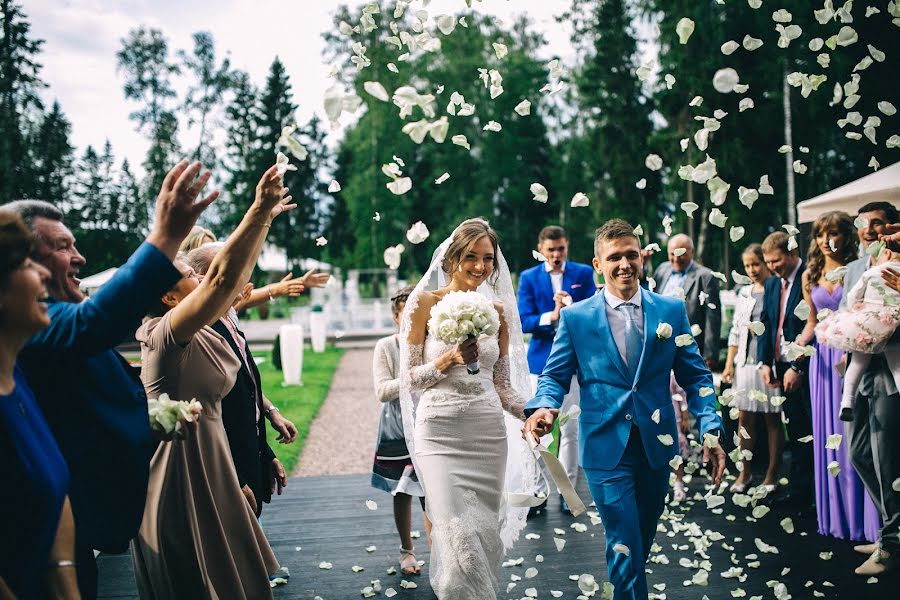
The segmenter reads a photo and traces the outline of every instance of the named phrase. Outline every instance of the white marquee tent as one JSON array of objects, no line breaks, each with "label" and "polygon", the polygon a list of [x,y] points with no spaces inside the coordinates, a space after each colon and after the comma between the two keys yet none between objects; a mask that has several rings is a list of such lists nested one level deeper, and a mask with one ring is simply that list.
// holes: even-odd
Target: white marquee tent
[{"label": "white marquee tent", "polygon": [[818,196],[801,202],[797,205],[798,219],[800,223],[812,222],[821,214],[828,211],[839,210],[855,215],[860,207],[867,203],[875,201],[889,201],[900,208],[900,161],[868,175]]}]

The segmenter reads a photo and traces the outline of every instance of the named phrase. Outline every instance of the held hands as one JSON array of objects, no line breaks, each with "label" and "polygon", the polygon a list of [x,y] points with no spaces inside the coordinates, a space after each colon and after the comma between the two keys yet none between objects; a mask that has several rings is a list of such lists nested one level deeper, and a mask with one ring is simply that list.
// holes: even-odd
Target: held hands
[{"label": "held hands", "polygon": [[559,409],[552,409],[542,408],[537,410],[526,420],[522,430],[523,438],[527,438],[526,436],[530,435],[539,443],[541,437],[551,432],[553,428],[555,420],[559,413]]},{"label": "held hands", "polygon": [[163,182],[156,201],[154,226],[147,239],[170,259],[174,259],[181,241],[188,235],[200,215],[219,195],[219,191],[214,191],[197,203],[197,198],[210,179],[211,174],[208,170],[197,176],[202,168],[201,162],[189,163],[184,159],[168,172]]}]

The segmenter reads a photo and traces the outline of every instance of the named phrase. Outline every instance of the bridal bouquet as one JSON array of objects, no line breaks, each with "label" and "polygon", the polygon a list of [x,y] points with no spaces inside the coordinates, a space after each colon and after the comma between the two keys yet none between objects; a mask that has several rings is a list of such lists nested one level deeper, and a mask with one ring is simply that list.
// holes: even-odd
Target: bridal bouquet
[{"label": "bridal bouquet", "polygon": [[181,436],[183,423],[194,421],[199,418],[202,408],[201,404],[195,399],[188,401],[175,401],[170,399],[166,393],[160,395],[158,399],[148,399],[148,410],[151,430],[158,433],[167,439]]},{"label": "bridal bouquet", "polygon": [[[483,335],[492,335],[498,332],[500,326],[499,315],[491,301],[479,292],[449,292],[431,309],[428,330],[445,344],[456,345],[467,339],[477,338]],[[479,362],[467,365],[468,374],[477,374],[480,370]]]}]

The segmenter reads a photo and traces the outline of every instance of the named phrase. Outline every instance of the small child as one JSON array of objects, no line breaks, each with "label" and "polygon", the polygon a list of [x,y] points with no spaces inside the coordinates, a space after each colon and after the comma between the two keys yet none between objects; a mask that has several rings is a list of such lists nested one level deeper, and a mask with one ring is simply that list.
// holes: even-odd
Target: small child
[{"label": "small child", "polygon": [[816,337],[819,342],[851,353],[850,362],[845,374],[842,398],[840,405],[840,420],[852,422],[854,398],[861,379],[871,360],[872,354],[883,353],[896,383],[900,388],[900,344],[888,344],[900,320],[900,293],[885,284],[881,276],[886,268],[900,268],[900,254],[884,248],[876,259],[875,264],[864,273],[860,280],[848,293],[846,307],[822,319],[815,329]]},{"label": "small child", "polygon": [[[395,523],[401,540],[400,555],[400,567],[403,575],[420,575],[420,569],[414,553],[411,534],[411,512],[412,496],[419,496],[424,511],[424,492],[416,476],[409,451],[405,440],[399,396],[399,346],[398,333],[379,340],[376,345],[373,360],[373,371],[376,397],[382,403],[382,407],[371,481],[371,486],[393,494],[393,507]],[[393,319],[398,325],[406,302],[413,288],[405,287],[395,293],[391,299]],[[430,535],[430,522],[425,514],[426,535]]]}]

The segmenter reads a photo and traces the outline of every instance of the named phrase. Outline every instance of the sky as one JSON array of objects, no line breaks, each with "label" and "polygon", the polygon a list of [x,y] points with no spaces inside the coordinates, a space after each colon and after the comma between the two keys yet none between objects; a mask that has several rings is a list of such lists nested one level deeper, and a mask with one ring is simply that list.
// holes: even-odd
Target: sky
[{"label": "sky", "polygon": [[[220,57],[228,51],[233,67],[247,71],[257,85],[263,85],[268,68],[276,55],[283,61],[290,76],[301,124],[315,113],[326,121],[322,107],[322,94],[332,83],[328,76],[330,65],[322,63],[323,32],[333,28],[332,16],[340,0],[191,0],[28,0],[23,4],[35,37],[45,40],[42,56],[42,79],[49,85],[43,95],[48,104],[57,99],[72,124],[72,140],[79,156],[87,145],[101,147],[108,138],[118,159],[126,157],[134,167],[143,161],[148,145],[127,116],[137,106],[125,100],[121,77],[116,70],[116,54],[129,30],[144,25],[161,29],[170,42],[170,51],[192,48],[191,34],[197,31],[211,31]],[[557,55],[567,62],[575,56],[565,27],[553,19],[567,8],[570,0],[475,0],[473,8],[507,21],[524,11],[549,41],[544,53],[548,59]],[[466,10],[465,0],[432,0],[426,8],[432,15],[453,14]],[[327,143],[334,144],[342,132],[331,132]],[[421,8],[423,0],[414,0],[412,8]],[[187,148],[195,142],[182,138]]]}]

